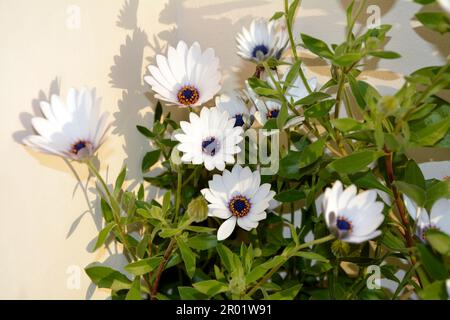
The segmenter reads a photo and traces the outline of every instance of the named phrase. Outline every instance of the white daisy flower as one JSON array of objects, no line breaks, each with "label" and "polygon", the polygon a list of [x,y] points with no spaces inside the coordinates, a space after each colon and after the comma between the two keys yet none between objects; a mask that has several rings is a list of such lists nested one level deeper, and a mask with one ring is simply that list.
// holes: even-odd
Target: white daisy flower
[{"label": "white daisy flower", "polygon": [[438,2],[442,8],[446,11],[448,12],[446,13],[450,13],[450,0],[438,0]]},{"label": "white daisy flower", "polygon": [[246,127],[250,127],[251,123],[251,119],[249,110],[238,92],[234,91],[229,93],[225,93],[217,97],[216,98],[216,105],[219,110],[228,112],[229,116],[235,121],[235,126]]},{"label": "white daisy flower", "polygon": [[80,161],[93,156],[94,154],[104,141],[106,133],[109,128],[107,121],[108,113],[100,114],[100,103],[101,99],[96,97],[95,89],[82,89],[78,91],[75,89],[71,88],[68,93],[65,104],[58,95],[52,95],[50,102],[40,101],[40,108],[45,118],[41,117],[36,117],[31,120],[32,124],[38,135],[30,135],[23,140],[23,143],[38,151]]},{"label": "white daisy flower", "polygon": [[382,212],[384,203],[376,201],[377,194],[375,190],[368,190],[357,194],[357,190],[356,186],[352,185],[344,190],[341,181],[336,181],[332,187],[325,190],[322,203],[325,220],[328,227],[335,236],[345,242],[354,243],[360,243],[374,238],[380,235],[381,231],[377,229],[384,220],[384,216]]},{"label": "white daisy flower", "polygon": [[144,77],[144,80],[151,86],[153,91],[156,93],[155,97],[171,104],[187,107],[192,107],[199,106],[210,100],[221,88],[220,84],[221,76],[219,69],[219,60],[215,55],[214,49],[210,48],[202,52],[200,46],[196,41],[189,49],[184,41],[179,41],[177,48],[171,47],[168,48],[168,56],[157,55],[156,60],[157,66],[150,65],[148,69],[151,75]]},{"label": "white daisy flower", "polygon": [[225,163],[230,164],[235,162],[234,155],[240,152],[241,148],[237,145],[243,140],[242,134],[244,130],[240,127],[235,127],[235,120],[229,118],[227,111],[221,111],[216,108],[210,108],[203,107],[199,116],[195,113],[191,112],[189,116],[190,122],[182,121],[179,123],[184,134],[176,134],[175,139],[182,142],[176,146],[178,150],[184,153],[181,159],[184,162],[191,162],[194,164],[204,164],[207,170],[212,170],[216,168],[222,172],[225,167]]},{"label": "white daisy flower", "polygon": [[288,41],[288,35],[285,28],[281,23],[274,21],[269,21],[266,19],[260,18],[252,21],[249,31],[244,27],[241,33],[238,34],[236,38],[237,41],[238,55],[245,59],[257,62],[262,62],[272,57],[279,59],[287,45]]},{"label": "white daisy flower", "polygon": [[430,215],[425,208],[417,206],[415,202],[411,199],[408,196],[404,195],[404,202],[408,212],[413,220],[416,222],[416,234],[422,241],[426,242],[425,233],[428,229],[435,229],[445,233],[450,236],[450,199],[441,198],[434,203],[431,209]]},{"label": "white daisy flower", "polygon": [[236,224],[245,230],[249,231],[258,226],[258,222],[266,218],[267,215],[265,210],[269,208],[271,201],[276,193],[270,190],[271,185],[267,183],[261,185],[261,177],[258,171],[253,172],[247,167],[243,168],[236,164],[231,171],[225,170],[222,175],[214,175],[212,180],[209,181],[209,188],[201,189],[201,193],[210,204],[208,206],[209,210],[208,215],[212,217],[216,217],[227,220],[218,228],[217,237],[219,241],[223,240],[229,237],[235,228]]}]

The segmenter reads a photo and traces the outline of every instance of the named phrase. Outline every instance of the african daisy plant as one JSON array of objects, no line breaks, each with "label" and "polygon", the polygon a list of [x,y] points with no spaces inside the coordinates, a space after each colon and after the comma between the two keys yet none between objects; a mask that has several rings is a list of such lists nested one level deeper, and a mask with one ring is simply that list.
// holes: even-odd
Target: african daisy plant
[{"label": "african daisy plant", "polygon": [[[313,36],[294,33],[294,19],[301,1],[285,1],[284,10],[274,14],[271,19],[258,18],[236,35],[238,55],[256,66],[254,74],[233,91],[221,92],[222,76],[215,50],[180,41],[175,47],[169,46],[166,54],[157,55],[144,80],[160,102],[156,105],[152,127],[137,126],[138,131],[150,140],[149,149],[142,161],[143,180],[136,191],[124,187],[127,171],[123,168],[113,187],[106,183],[94,158],[108,131],[107,115],[100,112],[100,101],[93,90],[70,90],[66,102],[56,95],[41,105],[43,116],[32,120],[36,133],[23,141],[34,149],[86,164],[95,179],[104,223],[95,245],[96,249],[114,242],[119,244],[129,264],[117,270],[99,261],[86,267],[87,276],[100,288],[109,288],[113,299],[404,299],[408,298],[447,299],[450,253],[450,180],[427,179],[409,151],[419,147],[450,148],[450,105],[444,93],[450,88],[450,63],[420,69],[405,77],[404,85],[392,95],[384,96],[360,75],[368,58],[398,59],[400,54],[384,49],[391,25],[382,25],[357,33],[352,29],[365,6],[365,1],[351,2],[347,10],[347,32],[343,42],[329,44]],[[431,29],[444,33],[450,30],[449,15],[443,11],[417,14],[417,19]],[[302,59],[305,50],[330,67],[329,78],[322,83],[312,76]],[[177,122],[170,117],[178,109],[188,109],[187,119]],[[160,190],[161,198],[150,198],[148,188]],[[447,1],[438,1],[447,9]]]}]

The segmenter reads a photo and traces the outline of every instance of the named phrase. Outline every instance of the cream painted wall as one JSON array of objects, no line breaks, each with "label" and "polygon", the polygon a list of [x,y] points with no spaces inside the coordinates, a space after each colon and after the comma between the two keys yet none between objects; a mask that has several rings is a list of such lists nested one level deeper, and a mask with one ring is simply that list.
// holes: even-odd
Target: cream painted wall
[{"label": "cream painted wall", "polygon": [[[84,193],[70,169],[63,160],[31,151],[20,144],[20,140],[31,131],[29,120],[37,111],[37,102],[56,92],[65,95],[69,87],[94,86],[103,98],[103,108],[111,111],[114,133],[100,152],[103,172],[108,168],[109,176],[115,178],[124,161],[130,168],[129,184],[132,188],[141,177],[139,167],[142,156],[149,147],[147,142],[136,133],[135,124],[150,124],[153,102],[147,99],[149,89],[141,82],[146,65],[153,61],[155,53],[165,52],[166,43],[175,44],[180,38],[188,42],[199,41],[203,47],[214,47],[220,58],[224,75],[224,89],[237,88],[252,72],[252,65],[236,57],[234,34],[255,17],[271,15],[282,8],[282,0],[39,0],[0,0],[0,144],[2,159],[0,170],[0,200],[2,204],[0,215],[0,299],[103,299],[109,296],[106,290],[94,290],[82,268],[94,261],[105,261],[117,267],[124,263],[114,247],[93,252],[92,248],[101,222],[91,183],[87,188],[86,195],[94,208],[91,213]],[[373,0],[368,3],[381,5],[382,23],[394,24],[389,48],[403,54],[403,60],[372,64],[364,76],[384,92],[391,92],[402,84],[401,75],[423,66],[441,63],[450,52],[449,38],[428,32],[421,28],[413,29],[414,24],[410,19],[421,7],[408,1]],[[344,0],[305,0],[299,15],[296,33],[301,31],[331,42],[338,42],[344,31]],[[312,56],[305,55],[309,74],[318,76],[320,81],[326,81],[326,67]],[[448,149],[431,155],[436,160],[450,160]],[[84,168],[76,166],[83,182],[87,175]],[[431,160],[429,154],[421,152],[417,155],[423,161]],[[450,172],[448,162],[441,165],[439,171]],[[74,282],[78,271],[81,279],[79,289]],[[79,9],[80,19],[79,29],[75,19]],[[436,166],[428,166],[432,172]]]}]

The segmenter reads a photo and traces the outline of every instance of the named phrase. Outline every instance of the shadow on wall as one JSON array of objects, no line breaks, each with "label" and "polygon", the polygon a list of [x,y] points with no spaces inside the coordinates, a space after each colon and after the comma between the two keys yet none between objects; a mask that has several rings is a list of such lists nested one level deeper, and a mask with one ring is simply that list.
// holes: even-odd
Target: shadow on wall
[{"label": "shadow on wall", "polygon": [[[450,54],[450,32],[443,35],[439,33],[429,29],[423,26],[419,23],[420,25],[414,28],[414,31],[425,41],[433,45],[433,46],[440,55],[445,58]],[[419,12],[425,12],[432,11],[430,12],[442,11],[442,8],[437,4],[425,6]]]},{"label": "shadow on wall", "polygon": [[[23,112],[19,114],[19,119],[24,129],[13,133],[12,138],[17,143],[23,145],[23,140],[26,136],[37,134],[32,126],[31,119],[35,117],[44,117],[39,106],[41,101],[49,101],[52,95],[60,95],[60,80],[56,76],[50,83],[48,91],[40,90],[36,98],[32,99],[31,104],[32,112]],[[68,168],[60,158],[49,155],[36,152],[27,147],[23,146],[24,150],[32,157],[36,159],[39,163],[41,165],[64,172],[69,172]]]},{"label": "shadow on wall", "polygon": [[[203,50],[209,47],[214,48],[223,48],[223,43],[234,44],[223,52],[216,50],[216,54],[219,58],[223,74],[223,87],[232,89],[243,86],[244,81],[254,73],[254,64],[239,58],[239,63],[236,65],[235,55],[231,54],[236,52],[235,37],[238,32],[240,32],[243,26],[249,27],[251,20],[256,17],[251,14],[246,15],[234,21],[226,16],[229,12],[252,8],[265,5],[271,2],[267,0],[262,0],[256,1],[252,0],[216,1],[210,4],[200,6],[193,1],[181,0],[169,0],[160,15],[159,23],[175,26],[158,34],[158,38],[169,43],[174,41],[183,40],[189,45],[198,40]],[[148,62],[153,63],[154,56]],[[282,9],[282,4],[280,1],[280,9]],[[223,67],[230,66],[227,70]]]}]

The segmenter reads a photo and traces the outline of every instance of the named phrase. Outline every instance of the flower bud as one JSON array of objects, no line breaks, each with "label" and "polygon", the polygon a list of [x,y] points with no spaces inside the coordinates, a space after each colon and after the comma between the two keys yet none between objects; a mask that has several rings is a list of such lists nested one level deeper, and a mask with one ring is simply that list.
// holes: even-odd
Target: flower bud
[{"label": "flower bud", "polygon": [[243,276],[239,275],[234,275],[236,276],[233,276],[229,283],[229,290],[232,294],[239,295],[245,290],[246,286],[245,278]]},{"label": "flower bud", "polygon": [[347,243],[339,240],[335,240],[332,244],[331,247],[332,253],[337,257],[341,257],[346,256],[349,254],[350,250],[350,245]]},{"label": "flower bud", "polygon": [[399,109],[399,104],[397,98],[394,96],[386,96],[382,97],[378,104],[378,108],[381,113],[386,116],[396,115],[395,114]]},{"label": "flower bud", "polygon": [[188,206],[187,211],[188,216],[195,222],[200,222],[206,220],[208,216],[208,208],[207,203],[203,196],[199,196],[191,201]]}]

